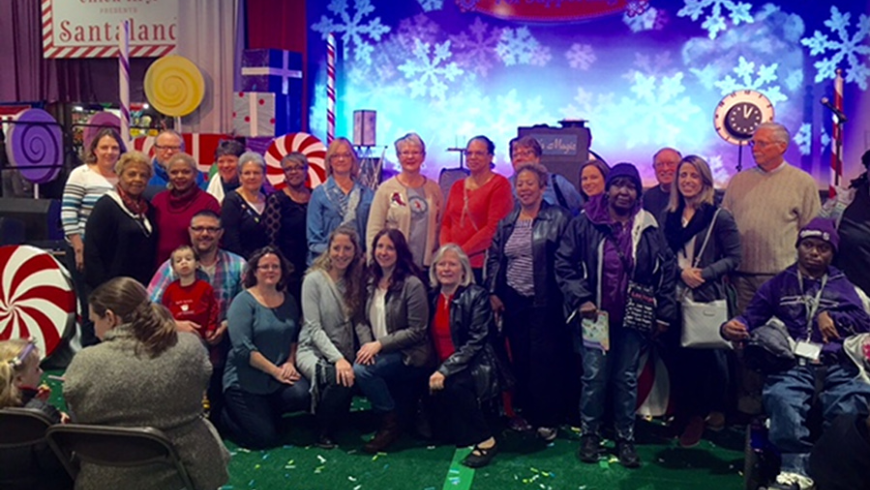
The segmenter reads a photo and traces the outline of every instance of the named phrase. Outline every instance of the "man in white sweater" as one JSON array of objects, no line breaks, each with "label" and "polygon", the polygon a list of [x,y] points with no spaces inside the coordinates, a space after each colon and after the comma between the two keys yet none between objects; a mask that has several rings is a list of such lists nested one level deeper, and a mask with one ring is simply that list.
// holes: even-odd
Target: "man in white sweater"
[{"label": "man in white sweater", "polygon": [[791,138],[784,126],[771,122],[759,126],[750,143],[757,167],[745,170],[734,176],[729,183],[723,201],[723,206],[733,214],[740,234],[742,250],[742,259],[733,280],[738,294],[738,308],[743,311],[761,285],[796,261],[795,247],[798,231],[820,212],[819,190],[813,177],[784,161],[784,154]]},{"label": "man in white sweater", "polygon": [[[784,161],[784,154],[791,140],[788,131],[781,124],[770,122],[761,124],[753,136],[750,144],[757,167],[744,170],[733,177],[728,185],[722,205],[733,214],[739,232],[742,251],[741,263],[731,278],[737,293],[738,314],[742,314],[761,285],[796,261],[795,245],[799,230],[817,216],[821,207],[818,187],[813,177]],[[761,408],[760,392],[762,379],[756,374],[742,368],[739,391],[738,410],[748,414],[760,413]]]}]

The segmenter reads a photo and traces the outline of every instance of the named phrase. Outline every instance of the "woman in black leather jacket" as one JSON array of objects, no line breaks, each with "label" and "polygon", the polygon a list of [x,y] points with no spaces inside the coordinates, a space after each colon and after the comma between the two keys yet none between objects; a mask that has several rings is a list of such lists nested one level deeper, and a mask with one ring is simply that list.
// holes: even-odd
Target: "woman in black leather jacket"
[{"label": "woman in black leather jacket", "polygon": [[[727,298],[723,278],[738,266],[741,255],[739,234],[734,219],[728,211],[715,206],[712,173],[707,162],[698,156],[690,155],[682,159],[677,168],[675,184],[663,220],[665,237],[677,260],[677,299],[689,294],[694,302],[708,302]],[[682,447],[692,447],[698,443],[703,432],[705,418],[712,429],[721,429],[724,424],[725,397],[728,384],[728,362],[725,351],[713,349],[689,349],[679,347],[679,334],[685,327],[678,321],[671,340],[674,353],[671,373],[674,381],[677,406],[675,425],[681,433],[679,441]],[[709,239],[702,249],[709,229]]]},{"label": "woman in black leather jacket", "polygon": [[430,280],[433,288],[430,329],[439,366],[429,379],[434,427],[433,432],[449,439],[459,447],[474,444],[474,449],[462,462],[473,469],[487,465],[497,452],[496,443],[488,424],[480,403],[498,396],[508,383],[502,379],[506,373],[492,344],[496,336],[489,296],[485,288],[475,285],[472,270],[467,256],[457,244],[445,244],[435,254],[430,272]]},{"label": "woman in black leather jacket", "polygon": [[515,401],[530,424],[537,428],[538,435],[548,442],[556,438],[558,425],[561,421],[565,382],[561,379],[571,352],[567,348],[570,340],[565,323],[562,295],[556,283],[553,266],[556,250],[571,217],[562,207],[550,205],[543,200],[544,191],[549,180],[546,168],[539,164],[524,164],[517,169],[515,183],[518,206],[499,224],[488,253],[487,263],[486,284],[496,318],[503,318],[503,330],[509,341],[513,373],[517,376]]}]

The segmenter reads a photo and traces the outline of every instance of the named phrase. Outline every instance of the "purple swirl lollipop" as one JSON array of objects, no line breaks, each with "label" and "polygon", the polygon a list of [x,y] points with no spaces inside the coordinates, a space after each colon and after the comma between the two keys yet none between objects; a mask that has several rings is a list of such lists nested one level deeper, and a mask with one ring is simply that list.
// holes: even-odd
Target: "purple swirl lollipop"
[{"label": "purple swirl lollipop", "polygon": [[42,184],[50,182],[58,176],[63,164],[63,150],[61,129],[56,120],[47,112],[41,109],[28,109],[20,114],[8,133],[7,154],[12,163],[18,168],[24,178],[35,184]]}]

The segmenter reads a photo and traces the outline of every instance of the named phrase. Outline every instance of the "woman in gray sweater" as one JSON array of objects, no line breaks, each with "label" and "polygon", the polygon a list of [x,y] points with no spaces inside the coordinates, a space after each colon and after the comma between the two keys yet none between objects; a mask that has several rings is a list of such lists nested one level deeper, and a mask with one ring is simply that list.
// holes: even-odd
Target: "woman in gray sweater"
[{"label": "woman in gray sweater", "polygon": [[354,324],[358,320],[362,302],[363,253],[357,232],[351,228],[342,225],[330,234],[326,251],[314,261],[304,278],[302,288],[302,310],[304,320],[297,355],[297,365],[300,371],[311,383],[312,409],[321,425],[317,445],[327,449],[335,447],[333,434],[337,420],[348,412],[353,392],[354,374],[352,364],[356,356],[355,349]]},{"label": "woman in gray sweater", "polygon": [[[94,323],[96,336],[102,340],[100,344],[83,350],[74,357],[65,374],[64,396],[74,423],[131,427],[148,426],[162,430],[173,443],[195,489],[215,489],[227,482],[229,454],[211,424],[204,418],[202,400],[212,369],[207,352],[198,336],[191,333],[176,333],[175,321],[163,306],[149,301],[146,289],[131,277],[117,277],[97,288],[89,297],[90,317]],[[138,490],[180,488],[184,485],[174,469],[158,464],[128,468],[99,466],[83,462],[76,483],[77,490],[119,488]]]}]

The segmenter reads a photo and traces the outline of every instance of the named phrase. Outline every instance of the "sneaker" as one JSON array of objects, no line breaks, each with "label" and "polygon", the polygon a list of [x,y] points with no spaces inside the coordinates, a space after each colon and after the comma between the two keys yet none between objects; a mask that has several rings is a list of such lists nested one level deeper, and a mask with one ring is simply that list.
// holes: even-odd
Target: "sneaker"
[{"label": "sneaker", "polygon": [[812,479],[800,474],[788,472],[781,472],[777,477],[774,483],[767,487],[770,490],[810,490],[814,488],[814,483]]},{"label": "sneaker", "polygon": [[620,440],[617,443],[617,457],[622,465],[627,468],[636,468],[640,467],[640,460],[637,454],[634,443],[632,441]]},{"label": "sneaker", "polygon": [[707,417],[705,421],[706,423],[706,427],[711,430],[717,432],[723,430],[725,426],[725,417],[723,413],[718,411],[712,411]]},{"label": "sneaker", "polygon": [[684,448],[688,448],[696,446],[700,442],[704,429],[704,420],[699,416],[694,416],[689,421],[679,438],[679,445]]},{"label": "sneaker", "polygon": [[593,434],[590,434],[581,436],[580,443],[580,447],[576,456],[583,462],[588,463],[597,463],[599,458],[601,440],[600,436]]},{"label": "sneaker", "polygon": [[558,429],[553,427],[539,427],[536,432],[538,437],[547,442],[551,442],[555,440],[558,434]]},{"label": "sneaker", "polygon": [[320,433],[316,442],[315,441],[315,446],[322,449],[329,450],[336,448],[337,446],[333,436],[326,431]]}]

